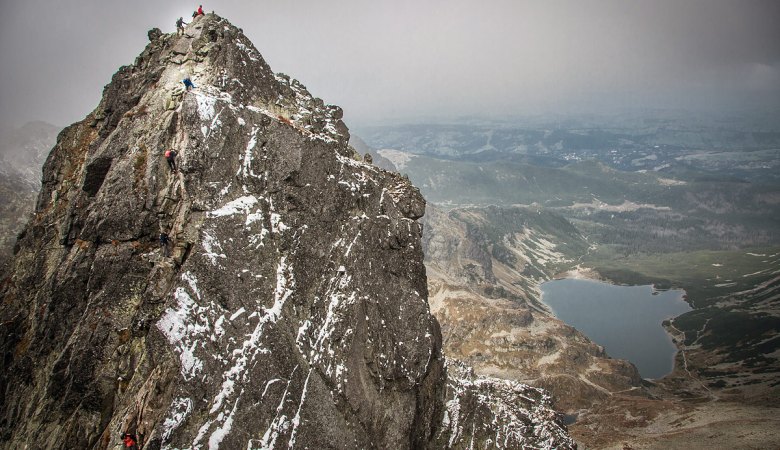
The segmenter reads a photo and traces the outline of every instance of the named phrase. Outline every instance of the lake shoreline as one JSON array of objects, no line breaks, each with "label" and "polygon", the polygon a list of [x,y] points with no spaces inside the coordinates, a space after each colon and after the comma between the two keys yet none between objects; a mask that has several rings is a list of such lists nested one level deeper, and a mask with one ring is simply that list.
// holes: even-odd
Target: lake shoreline
[{"label": "lake shoreline", "polygon": [[600,278],[597,272],[591,269],[577,267],[558,276],[540,286],[542,293],[540,300],[555,317],[580,331],[595,343],[604,347],[610,357],[627,360],[636,366],[643,378],[649,380],[659,380],[674,372],[676,355],[680,350],[673,336],[663,325],[664,321],[674,318],[692,309],[685,299],[685,291],[681,289],[660,290],[653,285],[617,285]]}]

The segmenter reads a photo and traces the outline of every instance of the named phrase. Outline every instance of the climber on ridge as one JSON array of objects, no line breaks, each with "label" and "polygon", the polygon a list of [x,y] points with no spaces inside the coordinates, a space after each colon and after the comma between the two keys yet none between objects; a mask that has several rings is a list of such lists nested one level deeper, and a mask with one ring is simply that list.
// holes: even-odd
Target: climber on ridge
[{"label": "climber on ridge", "polygon": [[189,77],[187,77],[182,80],[182,81],[185,86],[185,87],[188,92],[191,88],[195,88],[195,86]]},{"label": "climber on ridge", "polygon": [[124,444],[125,448],[129,449],[130,450],[138,450],[137,439],[135,435],[127,433],[122,433],[121,438]]},{"label": "climber on ridge", "polygon": [[162,248],[162,252],[164,257],[169,257],[170,255],[168,245],[170,241],[169,236],[167,233],[163,232],[162,231],[159,237],[160,247]]},{"label": "climber on ridge", "polygon": [[204,15],[204,12],[202,8],[202,5],[199,5],[199,7],[197,11],[197,14],[200,15]]},{"label": "climber on ridge", "polygon": [[177,171],[175,159],[177,154],[175,150],[171,149],[170,149],[166,151],[164,155],[169,166],[173,174]]},{"label": "climber on ridge", "polygon": [[184,24],[183,19],[181,16],[176,22],[177,31],[177,35],[180,34],[184,35]]}]

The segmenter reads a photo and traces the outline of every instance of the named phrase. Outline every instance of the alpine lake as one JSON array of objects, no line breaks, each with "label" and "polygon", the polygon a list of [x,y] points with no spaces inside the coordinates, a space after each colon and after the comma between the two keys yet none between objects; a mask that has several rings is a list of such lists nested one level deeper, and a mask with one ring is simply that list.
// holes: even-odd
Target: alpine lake
[{"label": "alpine lake", "polygon": [[641,376],[646,379],[658,379],[670,373],[674,366],[674,359],[677,349],[662,325],[663,320],[675,317],[692,309],[684,300],[685,291],[679,289],[660,291],[650,285],[640,286],[622,286],[584,279],[557,279],[542,284],[542,300],[559,319],[579,330],[596,343],[604,347],[610,357],[629,360],[636,366]]}]

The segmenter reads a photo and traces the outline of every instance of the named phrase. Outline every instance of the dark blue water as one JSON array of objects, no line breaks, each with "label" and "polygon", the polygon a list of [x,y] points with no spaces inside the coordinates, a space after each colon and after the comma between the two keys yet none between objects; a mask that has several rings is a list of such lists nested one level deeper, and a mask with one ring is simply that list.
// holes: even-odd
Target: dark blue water
[{"label": "dark blue water", "polygon": [[672,372],[676,348],[661,324],[663,320],[674,317],[691,310],[690,306],[683,300],[684,290],[655,291],[651,286],[618,286],[590,280],[574,279],[563,279],[542,283],[542,301],[550,307],[558,318],[582,332],[597,344],[602,345],[610,356],[631,361],[638,369],[643,378],[654,379],[660,378]]}]

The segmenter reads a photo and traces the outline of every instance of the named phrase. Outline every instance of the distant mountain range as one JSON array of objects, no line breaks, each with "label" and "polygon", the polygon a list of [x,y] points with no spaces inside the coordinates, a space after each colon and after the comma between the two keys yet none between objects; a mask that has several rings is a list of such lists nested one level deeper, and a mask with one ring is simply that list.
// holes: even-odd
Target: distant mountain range
[{"label": "distant mountain range", "polygon": [[4,272],[15,238],[28,219],[34,208],[35,199],[41,186],[41,168],[55,142],[60,128],[44,122],[31,122],[19,128],[5,129],[0,130],[0,266]]},{"label": "distant mountain range", "polygon": [[418,124],[364,127],[356,131],[370,146],[379,150],[390,149],[407,153],[444,159],[477,162],[507,161],[553,167],[557,167],[575,161],[595,160],[622,171],[654,171],[666,174],[705,177],[710,176],[778,180],[777,169],[780,165],[777,155],[780,150],[780,128],[761,122],[742,124],[714,120],[702,123],[660,116],[627,123],[616,121],[599,122],[577,119],[520,124],[478,121],[449,124]]},{"label": "distant mountain range", "polygon": [[[696,121],[681,117],[617,123],[582,121],[539,122],[521,125],[475,120],[449,124],[414,124],[358,129],[371,150],[387,158],[416,184],[431,203],[425,219],[426,260],[432,309],[442,324],[446,351],[472,364],[480,372],[533,382],[550,390],[566,412],[583,414],[571,428],[575,437],[595,448],[629,442],[642,446],[655,439],[670,448],[704,444],[716,430],[723,430],[718,445],[741,445],[737,434],[760,435],[755,442],[768,445],[765,416],[779,390],[780,350],[780,132],[764,122]],[[657,288],[683,287],[694,310],[664,324],[679,348],[674,372],[658,382],[637,384],[626,369],[603,362],[577,336],[539,310],[539,283],[570,272],[622,284],[654,284]],[[677,411],[669,416],[670,426],[653,420],[664,411]],[[739,403],[726,411],[718,400]],[[697,399],[701,407],[685,406],[688,399]],[[627,414],[643,418],[636,421],[620,419]]]},{"label": "distant mountain range", "polygon": [[780,244],[780,132],[771,129],[727,128],[720,122],[709,124],[672,124],[669,120],[647,119],[646,123],[620,129],[614,124],[606,124],[599,128],[592,123],[544,124],[534,128],[498,124],[402,125],[366,128],[366,142],[389,160],[418,186],[429,201],[444,207],[492,205],[538,205],[554,209],[583,226],[583,231],[598,241],[636,250],[732,249],[742,247]]}]

